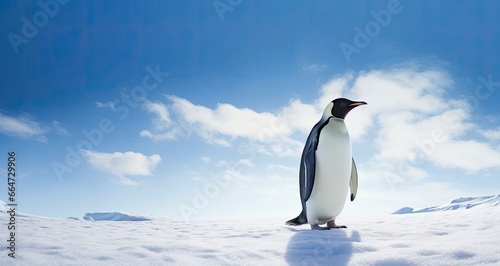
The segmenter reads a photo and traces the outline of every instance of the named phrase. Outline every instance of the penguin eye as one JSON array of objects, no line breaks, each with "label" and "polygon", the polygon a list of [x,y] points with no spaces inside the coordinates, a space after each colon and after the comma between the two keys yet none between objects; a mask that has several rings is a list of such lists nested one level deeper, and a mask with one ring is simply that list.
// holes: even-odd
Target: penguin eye
[{"label": "penguin eye", "polygon": [[343,103],[340,103],[340,107],[344,108],[344,106],[345,108],[347,104],[345,102],[341,102]]}]

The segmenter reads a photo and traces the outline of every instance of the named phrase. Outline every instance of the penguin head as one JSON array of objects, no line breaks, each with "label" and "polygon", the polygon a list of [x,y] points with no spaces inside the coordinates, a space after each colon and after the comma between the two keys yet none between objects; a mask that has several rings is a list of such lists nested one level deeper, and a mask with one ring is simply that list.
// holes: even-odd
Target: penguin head
[{"label": "penguin head", "polygon": [[366,105],[367,103],[363,101],[352,101],[348,99],[344,98],[337,98],[330,103],[325,111],[329,110],[331,114],[328,114],[328,116],[332,116],[337,118],[344,119],[349,112],[356,107],[362,105]]}]

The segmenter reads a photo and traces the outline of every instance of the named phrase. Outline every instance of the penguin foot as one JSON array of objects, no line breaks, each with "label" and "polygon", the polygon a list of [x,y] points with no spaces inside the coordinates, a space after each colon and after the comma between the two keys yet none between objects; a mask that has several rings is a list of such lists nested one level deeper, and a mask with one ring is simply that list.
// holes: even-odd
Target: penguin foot
[{"label": "penguin foot", "polygon": [[334,220],[331,220],[333,221],[329,221],[327,224],[327,228],[329,229],[332,228],[336,229],[341,228],[347,228],[347,226],[343,225],[336,225]]},{"label": "penguin foot", "polygon": [[322,227],[317,224],[311,224],[311,229],[314,230],[330,230],[330,228],[326,227]]}]

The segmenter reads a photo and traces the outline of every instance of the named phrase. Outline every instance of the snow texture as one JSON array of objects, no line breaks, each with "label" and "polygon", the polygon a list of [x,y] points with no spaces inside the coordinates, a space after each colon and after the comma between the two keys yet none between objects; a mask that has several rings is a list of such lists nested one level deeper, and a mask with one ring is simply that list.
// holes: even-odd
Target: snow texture
[{"label": "snow texture", "polygon": [[449,204],[438,206],[431,207],[415,210],[410,207],[406,207],[402,208],[392,214],[398,214],[419,213],[432,212],[453,210],[462,209],[468,209],[480,206],[482,207],[487,206],[496,206],[500,205],[500,194],[498,195],[479,197],[471,197],[459,198],[454,200]]},{"label": "snow texture", "polygon": [[[475,208],[444,212],[419,213],[411,215],[396,215],[339,217],[338,224],[346,224],[350,228],[325,231],[311,231],[308,226],[294,227],[284,226],[285,219],[273,220],[193,221],[189,222],[150,217],[146,221],[136,219],[147,216],[138,216],[116,213],[86,215],[94,220],[46,218],[22,214],[17,217],[17,250],[15,259],[8,257],[5,247],[0,253],[0,265],[387,265],[500,265],[500,229],[498,204],[481,204]],[[6,225],[9,219],[6,206],[1,203],[0,214],[0,223]],[[453,204],[469,204],[476,199],[457,199]],[[5,225],[0,232],[0,237],[7,239],[7,231]],[[115,221],[96,221],[107,218]]]}]

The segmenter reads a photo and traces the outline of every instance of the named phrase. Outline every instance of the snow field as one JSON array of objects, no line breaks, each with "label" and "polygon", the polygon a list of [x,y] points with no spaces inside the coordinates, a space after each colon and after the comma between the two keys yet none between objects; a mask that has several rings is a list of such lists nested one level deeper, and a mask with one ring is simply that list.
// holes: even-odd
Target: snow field
[{"label": "snow field", "polygon": [[[187,222],[147,216],[148,221],[97,221],[38,217],[22,214],[18,218],[16,259],[9,258],[5,249],[0,253],[0,265],[388,265],[500,265],[500,219],[498,206],[478,206],[472,209],[399,215],[338,217],[338,224],[345,224],[349,228],[326,231],[311,231],[308,226],[292,227],[284,225],[286,218],[279,220],[191,221]],[[5,210],[0,210],[0,223],[6,224],[8,217]],[[0,236],[6,238],[6,228],[2,228]],[[120,213],[113,213],[114,220]],[[134,217],[129,214],[123,217]]]}]

